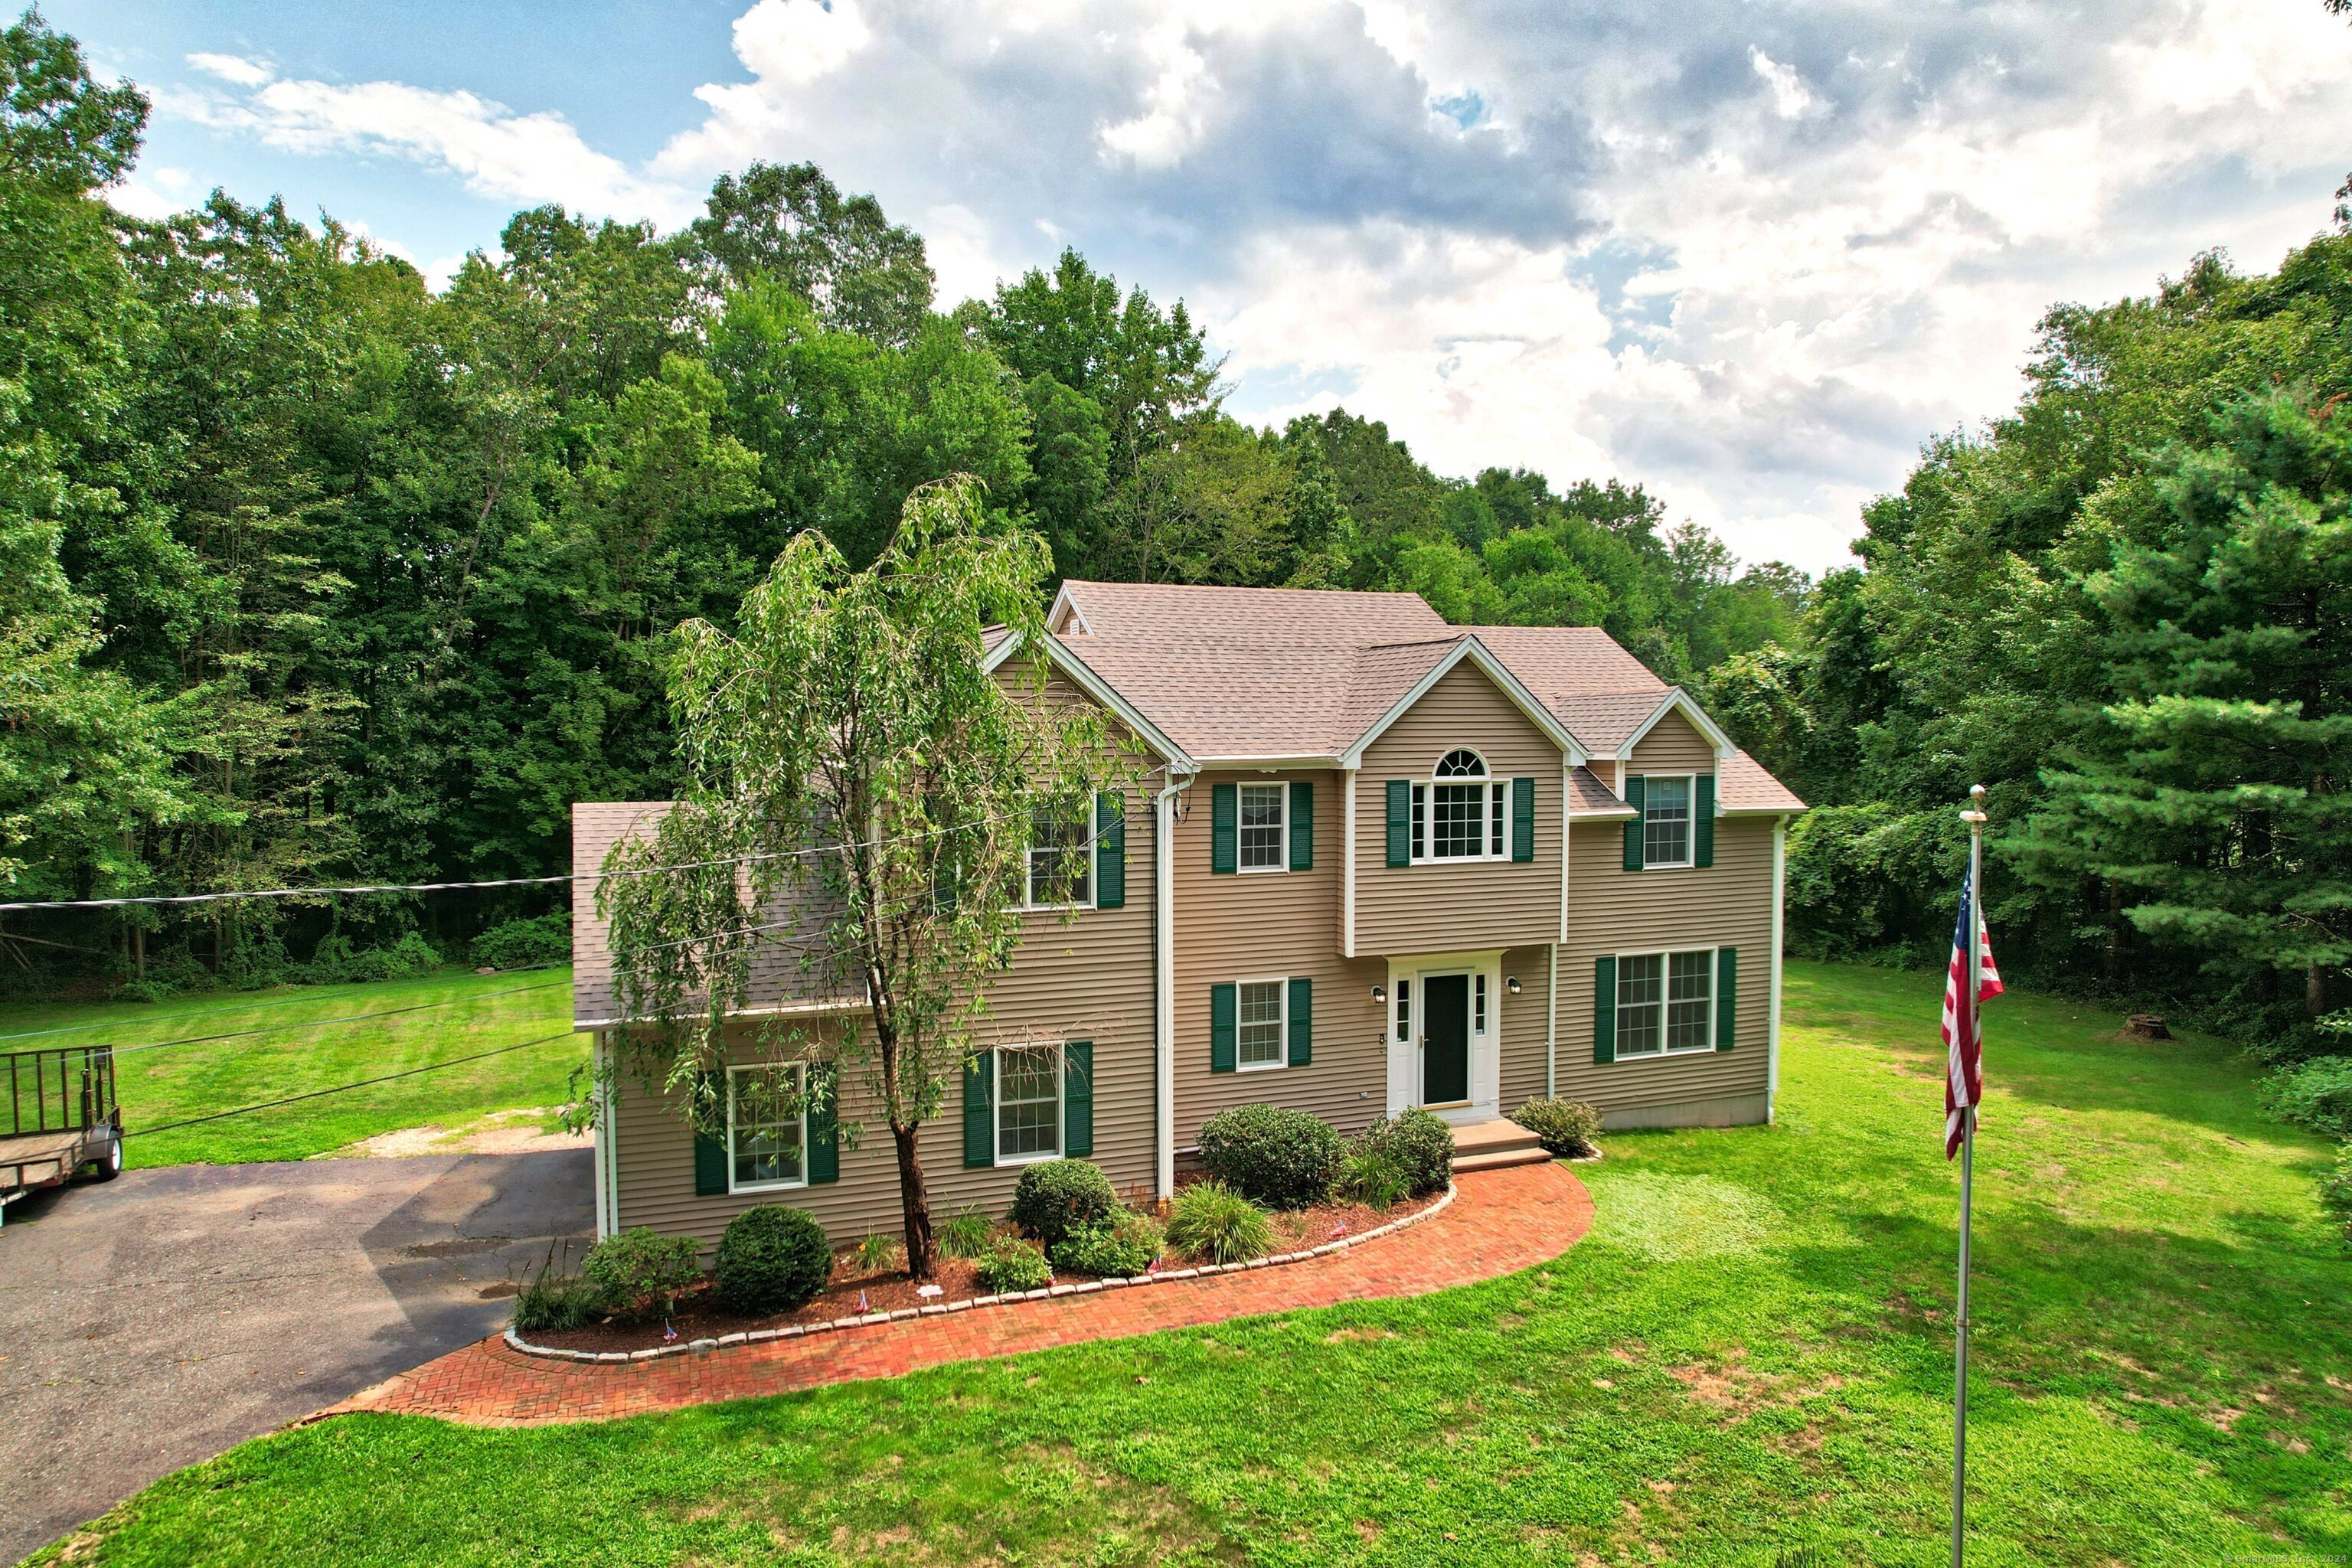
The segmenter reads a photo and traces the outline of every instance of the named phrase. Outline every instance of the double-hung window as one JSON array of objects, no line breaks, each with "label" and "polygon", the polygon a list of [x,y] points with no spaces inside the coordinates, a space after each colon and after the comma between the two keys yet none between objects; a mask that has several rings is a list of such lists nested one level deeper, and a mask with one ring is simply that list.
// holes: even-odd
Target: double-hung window
[{"label": "double-hung window", "polygon": [[1614,1050],[1618,1058],[1712,1049],[1717,950],[1706,950],[1618,956],[1617,963],[1617,999]]},{"label": "double-hung window", "polygon": [[1279,784],[1244,784],[1238,790],[1238,865],[1240,871],[1282,870],[1286,866],[1285,840],[1286,785]]},{"label": "double-hung window", "polygon": [[1691,866],[1692,862],[1692,813],[1694,780],[1690,775],[1673,776],[1647,775],[1644,784],[1643,816],[1643,864],[1650,868]]},{"label": "double-hung window", "polygon": [[994,1090],[996,1153],[998,1163],[1013,1163],[1058,1156],[1062,1146],[1062,1048],[1057,1045],[1000,1047],[990,1053],[996,1077]]},{"label": "double-hung window", "polygon": [[1088,905],[1092,900],[1091,848],[1086,817],[1082,809],[1039,811],[1034,819],[1028,868],[1028,904],[1034,908],[1063,908]]},{"label": "double-hung window", "polygon": [[1441,758],[1432,781],[1412,784],[1410,826],[1411,858],[1414,862],[1503,858],[1507,852],[1506,826],[1507,782],[1490,779],[1485,760],[1469,749],[1454,749]]},{"label": "double-hung window", "polygon": [[[803,1094],[806,1069],[796,1066],[771,1078],[772,1069],[755,1066],[729,1068],[727,1116],[730,1192],[741,1192],[804,1185],[807,1179],[806,1114]],[[781,1107],[787,1101],[793,1107],[788,1113]]]},{"label": "double-hung window", "polygon": [[1237,989],[1236,1063],[1240,1071],[1285,1066],[1285,999],[1287,983],[1281,979],[1239,983]]}]

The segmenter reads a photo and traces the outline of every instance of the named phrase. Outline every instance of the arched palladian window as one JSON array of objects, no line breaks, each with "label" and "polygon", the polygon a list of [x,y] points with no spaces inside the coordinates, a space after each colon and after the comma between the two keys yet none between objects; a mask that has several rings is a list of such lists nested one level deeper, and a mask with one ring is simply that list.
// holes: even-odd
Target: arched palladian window
[{"label": "arched palladian window", "polygon": [[1411,802],[1411,858],[1413,861],[1500,858],[1507,853],[1505,832],[1507,782],[1491,780],[1484,760],[1474,749],[1457,748],[1446,752],[1437,763],[1431,782],[1412,784]]}]

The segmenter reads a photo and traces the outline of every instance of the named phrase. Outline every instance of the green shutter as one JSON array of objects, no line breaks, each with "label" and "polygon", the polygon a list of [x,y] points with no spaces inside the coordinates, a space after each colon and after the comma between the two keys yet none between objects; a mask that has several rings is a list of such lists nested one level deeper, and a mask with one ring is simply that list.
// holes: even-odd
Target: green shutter
[{"label": "green shutter", "polygon": [[1212,1073],[1229,1073],[1236,1070],[1237,1017],[1237,985],[1231,984],[1213,985],[1211,1022]]},{"label": "green shutter", "polygon": [[1735,1045],[1737,1004],[1737,949],[1727,946],[1717,949],[1717,967],[1716,1009],[1716,1050],[1729,1051]]},{"label": "green shutter", "polygon": [[1213,784],[1212,794],[1212,823],[1213,874],[1230,874],[1237,871],[1238,785],[1229,783]]},{"label": "green shutter", "polygon": [[724,1074],[705,1073],[698,1081],[701,1092],[714,1092],[720,1097],[718,1102],[721,1131],[716,1136],[704,1131],[698,1121],[694,1133],[694,1176],[696,1195],[723,1195],[729,1192],[729,1153],[725,1131],[728,1110]]},{"label": "green shutter", "polygon": [[1596,958],[1594,1045],[1593,1058],[1596,1063],[1612,1063],[1616,1057],[1614,1037],[1617,1004],[1617,960],[1612,954]]},{"label": "green shutter", "polygon": [[1516,862],[1533,861],[1535,850],[1536,780],[1531,777],[1517,777],[1511,783],[1512,835],[1511,841],[1511,859]]},{"label": "green shutter", "polygon": [[991,1053],[982,1050],[966,1060],[963,1071],[963,1163],[966,1167],[987,1167],[994,1164],[994,1131],[992,1102],[992,1060]]},{"label": "green shutter", "polygon": [[1409,866],[1410,862],[1410,836],[1411,784],[1407,780],[1391,780],[1386,784],[1386,864],[1391,868]]},{"label": "green shutter", "polygon": [[1289,849],[1289,870],[1309,870],[1313,866],[1314,826],[1313,784],[1309,782],[1297,781],[1289,785],[1290,834]]},{"label": "green shutter", "polygon": [[837,1093],[839,1081],[837,1067],[832,1063],[809,1068],[808,1078],[812,1091],[806,1110],[807,1131],[807,1180],[812,1185],[836,1183],[840,1176]]},{"label": "green shutter", "polygon": [[1063,1087],[1064,1110],[1064,1153],[1067,1156],[1091,1155],[1093,1147],[1092,1042],[1075,1039],[1065,1044]]},{"label": "green shutter", "polygon": [[1095,904],[1097,909],[1118,909],[1124,906],[1125,867],[1124,849],[1124,799],[1116,792],[1100,792],[1096,796]]},{"label": "green shutter", "polygon": [[1714,859],[1717,780],[1713,773],[1696,775],[1694,783],[1693,833],[1694,865],[1697,867],[1710,867]]},{"label": "green shutter", "polygon": [[1293,977],[1288,983],[1287,1066],[1294,1067],[1310,1066],[1312,1059],[1312,981],[1307,977]]},{"label": "green shutter", "polygon": [[1624,799],[1636,814],[1624,826],[1623,866],[1626,870],[1639,871],[1644,868],[1645,826],[1644,822],[1645,780],[1641,774],[1626,778]]}]

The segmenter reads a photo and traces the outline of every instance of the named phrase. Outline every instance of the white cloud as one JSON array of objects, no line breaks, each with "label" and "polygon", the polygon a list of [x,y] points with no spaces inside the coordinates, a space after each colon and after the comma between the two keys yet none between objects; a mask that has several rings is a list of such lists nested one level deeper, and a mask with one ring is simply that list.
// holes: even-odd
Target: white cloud
[{"label": "white cloud", "polygon": [[693,193],[669,183],[640,176],[614,157],[592,149],[564,116],[550,112],[519,113],[466,90],[438,91],[388,80],[345,84],[272,78],[257,66],[241,77],[222,67],[249,65],[228,57],[203,57],[210,72],[249,89],[241,94],[205,91],[157,95],[164,109],[220,130],[246,132],[276,149],[319,156],[352,153],[399,157],[450,174],[474,195],[526,205],[557,202],[597,216],[649,216],[675,223],[696,209]]},{"label": "white cloud", "polygon": [[235,85],[247,88],[257,87],[272,79],[276,72],[267,65],[243,57],[224,54],[198,52],[186,56],[187,62],[197,69]]},{"label": "white cloud", "polygon": [[839,68],[872,39],[856,0],[760,0],[733,25],[733,48],[745,66],[763,79],[804,85]]},{"label": "white cloud", "polygon": [[1754,73],[1767,83],[1772,92],[1776,115],[1785,120],[1800,119],[1815,107],[1817,100],[1793,67],[1774,62],[1761,48],[1750,47],[1749,58]]}]

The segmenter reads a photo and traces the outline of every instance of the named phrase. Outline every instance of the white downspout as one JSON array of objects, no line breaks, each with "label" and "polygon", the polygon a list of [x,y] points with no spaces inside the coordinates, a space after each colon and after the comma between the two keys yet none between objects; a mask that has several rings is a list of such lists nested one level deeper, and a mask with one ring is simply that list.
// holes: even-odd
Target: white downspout
[{"label": "white downspout", "polygon": [[1767,1123],[1774,1119],[1780,1068],[1780,1050],[1784,926],[1785,841],[1788,818],[1785,815],[1776,818],[1773,830],[1771,893],[1769,984],[1769,987]]},{"label": "white downspout", "polygon": [[1355,931],[1357,829],[1359,773],[1355,766],[1349,765],[1343,770],[1342,910],[1341,914],[1340,955],[1349,958],[1355,957]]},{"label": "white downspout", "polygon": [[1560,948],[1567,935],[1571,838],[1571,798],[1573,763],[1569,762],[1561,769],[1560,913],[1559,925],[1548,956],[1547,1037],[1546,1098],[1557,1099],[1558,972]]},{"label": "white downspout", "polygon": [[1175,797],[1189,779],[1171,771],[1156,798],[1154,837],[1155,860],[1154,975],[1155,1193],[1162,1200],[1174,1195],[1174,1080],[1173,882]]},{"label": "white downspout", "polygon": [[596,1237],[601,1240],[616,1234],[619,1230],[615,1118],[616,1098],[604,1072],[609,1059],[605,1033],[599,1031],[593,1036],[592,1061],[599,1099],[593,1156],[596,1199],[595,1209]]}]

